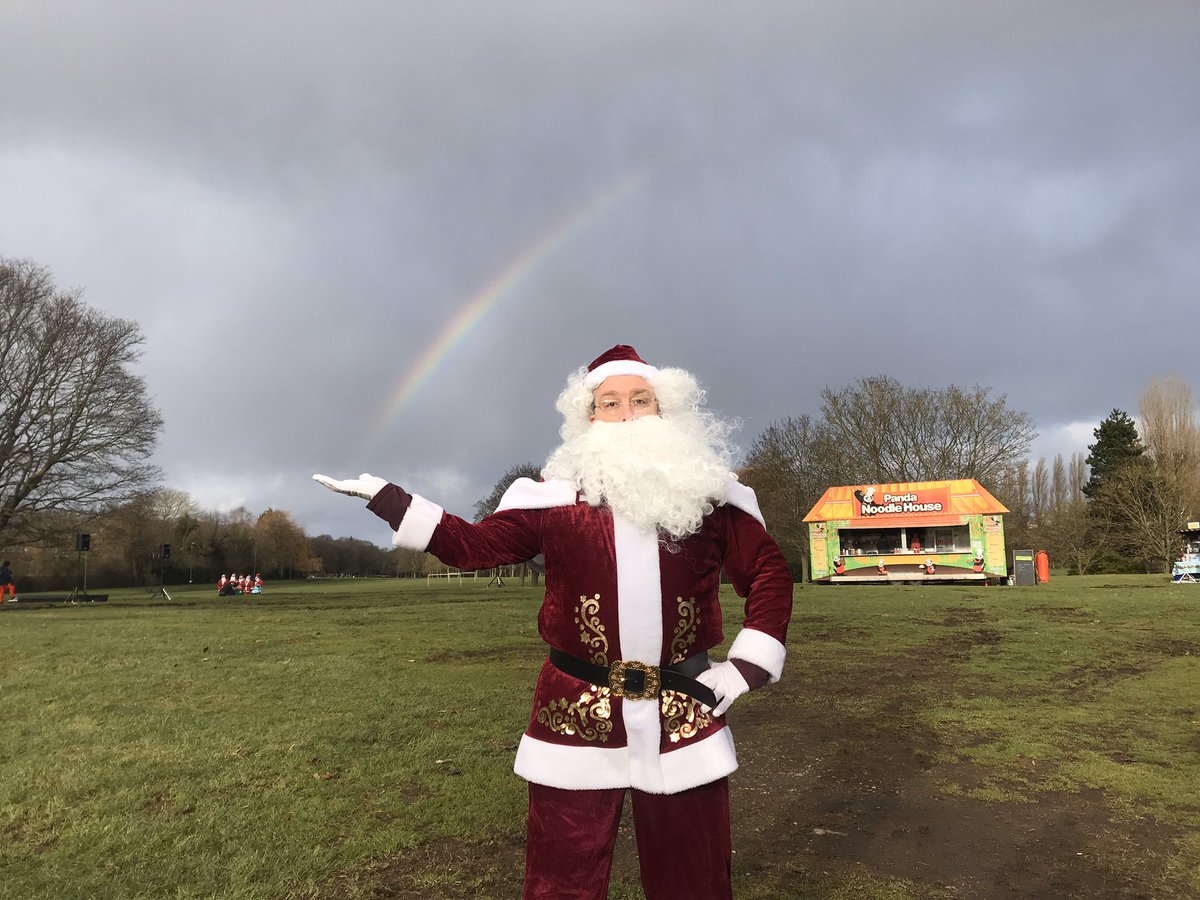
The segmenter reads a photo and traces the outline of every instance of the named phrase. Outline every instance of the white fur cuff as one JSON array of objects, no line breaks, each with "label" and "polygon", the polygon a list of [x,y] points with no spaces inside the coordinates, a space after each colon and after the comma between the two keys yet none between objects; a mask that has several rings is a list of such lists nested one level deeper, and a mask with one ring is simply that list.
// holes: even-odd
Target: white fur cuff
[{"label": "white fur cuff", "polygon": [[727,658],[744,660],[758,666],[770,674],[770,683],[775,683],[779,681],[786,656],[786,649],[784,645],[766,633],[745,627],[739,633],[728,651]]},{"label": "white fur cuff", "polygon": [[392,542],[395,546],[418,551],[426,551],[436,527],[440,524],[444,509],[419,495],[412,495],[412,502],[401,523],[394,533]]}]

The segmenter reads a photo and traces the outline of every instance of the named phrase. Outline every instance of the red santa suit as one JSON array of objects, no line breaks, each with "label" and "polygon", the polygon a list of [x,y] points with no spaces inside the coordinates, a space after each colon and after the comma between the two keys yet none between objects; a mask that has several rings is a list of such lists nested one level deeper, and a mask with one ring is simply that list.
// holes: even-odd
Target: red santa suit
[{"label": "red santa suit", "polygon": [[[734,482],[697,533],[676,541],[640,529],[605,506],[592,506],[581,500],[571,482],[519,479],[506,492],[496,513],[474,524],[449,514],[431,501],[388,484],[367,505],[393,527],[395,546],[429,552],[448,565],[470,570],[519,563],[542,553],[545,560],[545,596],[538,615],[539,633],[550,647],[603,667],[627,660],[659,668],[691,660],[725,640],[718,592],[722,568],[745,603],[745,618],[727,656],[757,665],[775,682],[781,675],[792,602],[792,578],[779,548],[766,531],[752,490]],[[728,820],[725,777],[738,767],[733,740],[724,718],[704,712],[698,699],[668,689],[651,701],[617,696],[609,686],[575,678],[546,660],[538,677],[529,723],[517,750],[515,772],[531,783],[531,823],[538,786],[578,791],[581,800],[592,792],[629,788],[655,795],[683,794],[719,783],[725,826],[726,861]]]}]

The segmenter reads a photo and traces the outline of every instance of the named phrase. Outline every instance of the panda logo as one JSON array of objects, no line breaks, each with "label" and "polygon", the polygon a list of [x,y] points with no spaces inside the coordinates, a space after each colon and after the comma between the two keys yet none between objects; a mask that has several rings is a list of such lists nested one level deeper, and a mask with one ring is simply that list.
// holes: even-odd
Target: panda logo
[{"label": "panda logo", "polygon": [[876,486],[871,486],[864,489],[858,489],[854,490],[853,495],[860,505],[860,512],[865,515],[869,513],[863,507],[874,504],[874,499],[876,490]]}]

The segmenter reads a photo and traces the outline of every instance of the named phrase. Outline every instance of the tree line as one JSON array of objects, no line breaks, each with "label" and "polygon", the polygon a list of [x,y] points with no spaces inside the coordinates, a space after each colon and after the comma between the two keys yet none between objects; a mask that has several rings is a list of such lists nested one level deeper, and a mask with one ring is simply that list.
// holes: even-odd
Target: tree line
[{"label": "tree line", "polygon": [[[145,382],[132,371],[145,338],[136,322],[103,314],[84,303],[79,289],[60,290],[48,271],[28,260],[0,260],[0,504],[0,552],[15,563],[24,590],[77,585],[82,578],[97,587],[217,580],[220,574],[261,572],[265,577],[284,578],[324,575],[421,574],[432,565],[427,555],[387,549],[354,538],[308,537],[288,512],[271,508],[255,515],[243,507],[229,512],[203,511],[188,494],[160,486],[162,472],[150,463],[164,421],[150,399]],[[88,534],[87,558],[77,545],[77,535]]]},{"label": "tree line", "polygon": [[243,506],[228,512],[204,511],[184,492],[158,487],[76,527],[89,536],[87,554],[77,548],[76,531],[58,532],[56,537],[4,551],[17,567],[23,591],[56,590],[79,585],[85,578],[89,588],[215,582],[221,574],[261,574],[266,581],[313,577],[420,576],[440,565],[430,555],[396,548],[386,549],[362,539],[323,535],[309,536],[289,512],[270,508],[255,515]]},{"label": "tree line", "polygon": [[[255,573],[279,579],[315,575],[420,575],[441,568],[431,557],[351,538],[308,537],[287,511],[268,509],[256,515],[243,508],[224,513],[201,510],[188,494],[160,487],[161,472],[149,462],[163,424],[141,378],[131,372],[144,339],[137,323],[101,314],[84,303],[78,290],[59,290],[46,270],[27,260],[0,260],[0,490],[0,552],[18,559],[24,584],[55,586],[77,579],[81,558],[73,537],[89,532],[88,583],[103,586],[215,579],[222,573]],[[1186,521],[1200,517],[1200,439],[1190,385],[1175,376],[1153,381],[1141,395],[1137,420],[1118,408],[1097,425],[1088,454],[1030,461],[1029,450],[1036,433],[1031,417],[985,387],[913,388],[883,374],[822,391],[819,414],[791,416],[773,422],[750,445],[739,477],[756,490],[767,522],[797,572],[804,570],[808,533],[803,518],[829,486],[975,478],[1011,510],[1005,521],[1008,547],[1046,549],[1056,563],[1077,572],[1168,571],[1179,545],[1177,532]],[[525,462],[504,472],[491,494],[475,504],[476,519],[492,512],[512,479],[538,476],[538,467]]]},{"label": "tree line", "polygon": [[1045,549],[1055,564],[1076,572],[1167,572],[1179,551],[1181,526],[1200,517],[1200,437],[1190,385],[1175,376],[1154,380],[1140,396],[1138,421],[1118,408],[1096,426],[1089,452],[1032,461],[1028,451],[1035,434],[1031,418],[985,388],[914,389],[886,376],[873,376],[837,390],[823,390],[819,416],[788,417],[772,423],[751,445],[740,475],[757,493],[767,521],[795,569],[804,570],[808,536],[804,518],[829,486],[967,478],[975,478],[1009,509],[1004,525],[1008,548]]}]

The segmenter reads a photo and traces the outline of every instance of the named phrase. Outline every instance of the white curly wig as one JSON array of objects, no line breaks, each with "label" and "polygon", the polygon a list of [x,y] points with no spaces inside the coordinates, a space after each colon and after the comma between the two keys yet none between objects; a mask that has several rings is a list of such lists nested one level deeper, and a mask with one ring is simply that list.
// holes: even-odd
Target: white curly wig
[{"label": "white curly wig", "polygon": [[[660,416],[673,420],[694,419],[697,426],[711,446],[730,464],[736,455],[736,448],[727,439],[739,427],[737,423],[725,423],[704,407],[706,394],[692,374],[680,368],[660,368],[651,370],[645,377],[654,389]],[[559,436],[567,443],[587,431],[594,411],[594,388],[588,385],[588,371],[582,367],[569,376],[566,386],[557,399],[556,407],[564,419]]]}]

